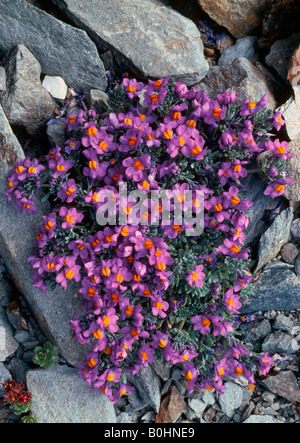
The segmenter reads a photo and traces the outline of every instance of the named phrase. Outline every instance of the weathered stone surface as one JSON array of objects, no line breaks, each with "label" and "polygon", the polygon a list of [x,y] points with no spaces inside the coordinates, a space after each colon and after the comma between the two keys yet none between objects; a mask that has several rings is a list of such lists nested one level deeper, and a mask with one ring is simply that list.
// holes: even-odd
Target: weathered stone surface
[{"label": "weathered stone surface", "polygon": [[289,138],[292,141],[296,141],[300,139],[300,127],[299,123],[300,115],[300,96],[296,102],[292,96],[280,109],[281,112],[286,123],[285,128]]},{"label": "weathered stone surface", "polygon": [[300,43],[300,32],[299,34],[295,34],[285,39],[276,41],[272,46],[270,52],[266,58],[266,63],[270,66],[276,70],[283,80],[287,81],[289,71],[292,66],[292,58]]},{"label": "weathered stone surface", "polygon": [[269,94],[269,106],[273,109],[275,109],[277,105],[276,100],[270,87],[267,76],[262,72],[248,60],[244,58],[238,58],[235,62],[228,66],[215,67],[211,69],[204,79],[200,83],[195,86],[197,90],[205,89],[206,93],[212,98],[216,98],[218,93],[222,93],[227,90],[236,90],[240,101],[241,101],[247,98],[258,102],[264,94]]},{"label": "weathered stone surface", "polygon": [[251,313],[259,311],[263,311],[264,312],[272,310],[279,311],[290,311],[296,309],[300,309],[300,280],[291,270],[282,268],[272,268],[264,271],[257,279],[254,283],[254,296],[244,301],[241,310],[242,313]]},{"label": "weathered stone surface", "polygon": [[51,15],[33,6],[24,0],[1,0],[0,5],[0,49],[7,52],[17,44],[24,44],[33,54],[41,65],[43,74],[63,77],[67,84],[75,89],[94,88],[105,90],[107,84],[104,66],[99,57],[95,44],[90,40],[85,31],[78,29],[58,20]]},{"label": "weathered stone surface", "polygon": [[224,394],[219,396],[219,402],[222,410],[225,414],[230,416],[233,412],[241,406],[243,399],[243,388],[234,383],[228,382],[225,385],[227,389],[224,392]]},{"label": "weathered stone surface", "polygon": [[249,36],[238,40],[235,45],[230,47],[222,52],[222,55],[219,60],[218,65],[221,66],[229,65],[237,59],[241,57],[245,58],[251,61],[255,58],[256,52],[256,45],[259,37],[253,36]]},{"label": "weathered stone surface", "polygon": [[300,218],[296,218],[293,222],[291,228],[291,233],[294,239],[299,243],[300,243]]},{"label": "weathered stone surface", "polygon": [[55,103],[45,88],[42,87],[40,79],[41,71],[40,65],[31,52],[24,45],[19,45],[13,48],[9,55],[5,66],[7,77],[7,87],[6,91],[1,98],[2,107],[10,123],[10,124],[23,127],[32,135],[38,132],[50,118],[54,116]]},{"label": "weathered stone surface", "polygon": [[[251,173],[242,183],[246,190],[248,191],[246,198],[254,202],[253,206],[247,211],[247,216],[249,219],[249,225],[246,231],[247,238],[245,244],[248,245],[254,244],[258,239],[268,228],[268,224],[263,219],[266,210],[272,210],[279,206],[283,199],[282,196],[273,200],[269,196],[263,195],[267,185],[265,184],[257,173]],[[256,167],[255,162],[252,166],[254,170]]]},{"label": "weathered stone surface", "polygon": [[2,396],[3,395],[2,384],[7,381],[10,380],[11,380],[11,375],[10,373],[7,369],[3,363],[0,363],[0,396]]},{"label": "weathered stone surface", "polygon": [[272,6],[272,0],[233,0],[229,2],[225,0],[198,0],[204,11],[215,21],[222,26],[226,27],[234,37],[241,38],[251,34],[252,32],[257,30],[262,23],[265,12]]},{"label": "weathered stone surface", "polygon": [[5,68],[1,66],[0,67],[0,91],[5,91],[6,89],[6,75]]},{"label": "weathered stone surface", "polygon": [[43,370],[29,371],[27,375],[27,387],[33,395],[34,403],[32,410],[39,423],[116,423],[116,418],[114,408],[112,404],[105,395],[99,392],[95,393],[82,379],[75,369],[70,368],[66,366],[57,366],[49,370]]},{"label": "weathered stone surface", "polygon": [[262,384],[275,394],[280,396],[291,402],[295,402],[300,403],[300,389],[295,376],[292,371],[284,371],[279,373],[275,376],[270,376],[266,379],[262,381]]},{"label": "weathered stone surface", "polygon": [[186,404],[183,398],[176,387],[172,386],[170,391],[170,395],[164,399],[162,403],[158,414],[155,421],[157,423],[175,423],[184,411]]},{"label": "weathered stone surface", "polygon": [[262,348],[263,352],[267,352],[271,354],[279,353],[290,354],[296,353],[300,348],[296,340],[291,337],[291,336],[280,331],[278,331],[273,334],[271,334],[263,341]]},{"label": "weathered stone surface", "polygon": [[296,100],[296,101],[299,105],[300,95],[300,43],[297,49],[294,53],[292,57],[291,66],[288,73],[287,78],[292,86],[295,94]]},{"label": "weathered stone surface", "polygon": [[270,334],[272,330],[270,322],[266,319],[262,320],[257,320],[253,322],[249,323],[242,324],[240,325],[240,329],[243,333],[243,340],[247,343],[254,343],[264,338],[269,334]]},{"label": "weathered stone surface", "polygon": [[292,243],[288,243],[282,248],[280,253],[282,257],[282,260],[287,263],[292,264],[294,263],[297,256],[298,256],[299,252],[298,248],[293,244]]},{"label": "weathered stone surface", "polygon": [[19,345],[18,344],[13,337],[13,332],[11,327],[6,317],[4,309],[0,307],[0,362],[5,362],[6,358],[13,354],[17,349]]},{"label": "weathered stone surface", "polygon": [[259,243],[258,258],[258,262],[255,273],[263,268],[268,262],[272,260],[277,256],[281,249],[289,240],[291,227],[294,217],[293,208],[290,207],[282,212],[280,215],[278,215],[272,224],[269,228],[262,236]]},{"label": "weathered stone surface", "polygon": [[69,324],[75,312],[81,313],[80,298],[76,288],[70,288],[67,292],[59,288],[54,291],[49,290],[44,294],[32,286],[32,269],[27,263],[27,259],[32,253],[33,240],[37,230],[42,222],[43,209],[39,204],[37,215],[33,216],[29,215],[21,216],[11,203],[6,203],[5,193],[7,188],[6,176],[16,162],[17,158],[25,158],[21,147],[16,139],[0,106],[0,199],[1,203],[0,220],[0,254],[4,259],[13,280],[16,285],[28,302],[34,314],[39,325],[43,330],[46,336],[59,347],[60,354],[71,364],[76,365],[84,359],[84,347],[80,345],[72,338]]},{"label": "weathered stone surface", "polygon": [[157,412],[159,411],[161,399],[160,392],[160,382],[159,378],[154,371],[152,367],[149,364],[147,368],[142,367],[138,375],[139,376],[128,376],[128,381],[134,385],[138,393],[141,398],[145,403],[149,405]]},{"label": "weathered stone surface", "polygon": [[57,99],[64,100],[66,97],[68,90],[68,88],[65,82],[61,77],[55,76],[45,76],[44,81],[43,79],[42,85],[51,95],[53,97]]},{"label": "weathered stone surface", "polygon": [[263,416],[253,415],[243,422],[243,424],[280,424],[281,422],[273,417],[271,416],[265,415]]},{"label": "weathered stone surface", "polygon": [[173,82],[180,80],[189,85],[195,84],[205,76],[209,68],[203,54],[203,46],[199,31],[193,22],[172,9],[167,7],[157,0],[103,0],[51,0],[69,16],[74,23],[87,31],[102,51],[110,49],[117,58],[121,59],[136,73],[146,78],[150,77],[156,79],[170,75]]}]

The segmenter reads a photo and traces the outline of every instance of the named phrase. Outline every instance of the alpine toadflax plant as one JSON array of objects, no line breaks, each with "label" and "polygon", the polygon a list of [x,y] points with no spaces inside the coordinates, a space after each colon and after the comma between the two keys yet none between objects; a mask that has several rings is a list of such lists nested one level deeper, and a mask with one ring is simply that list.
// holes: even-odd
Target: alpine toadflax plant
[{"label": "alpine toadflax plant", "polygon": [[[32,283],[45,293],[47,288],[59,285],[66,289],[71,282],[79,283],[85,315],[81,317],[75,314],[71,324],[79,342],[89,346],[90,350],[79,368],[84,379],[115,402],[133,390],[127,380],[156,359],[180,366],[189,393],[196,389],[224,391],[223,378],[229,375],[235,378],[244,375],[252,385],[255,381],[250,368],[255,357],[264,375],[273,363],[267,355],[254,357],[237,338],[237,318],[243,297],[250,293],[252,277],[249,271],[249,249],[244,246],[249,222],[247,211],[254,203],[247,198],[247,191],[240,181],[248,175],[249,162],[261,153],[267,153],[262,167],[267,181],[265,194],[274,197],[284,194],[286,185],[293,181],[285,173],[285,162],[290,156],[287,143],[280,141],[276,132],[285,123],[280,115],[268,110],[266,95],[257,103],[247,99],[240,105],[235,92],[226,91],[213,101],[205,93],[178,83],[172,89],[168,84],[168,78],[150,82],[146,85],[133,79],[125,78],[122,85],[110,92],[109,112],[98,114],[93,110],[74,112],[65,120],[70,135],[64,146],[55,146],[43,160],[20,160],[9,175],[7,196],[22,213],[35,213],[34,191],[42,187],[53,206],[52,212],[44,216],[42,225],[36,234],[35,253],[28,259],[34,270]],[[162,201],[150,206],[148,200],[139,207],[135,198],[122,199],[118,190],[125,184],[129,193],[138,190],[148,195],[155,191],[174,194],[169,213],[175,215],[175,206],[196,216],[202,213],[202,236],[194,235],[190,223],[164,222]],[[97,215],[107,213],[126,222],[99,226]],[[221,348],[223,357],[218,360],[216,351]],[[193,193],[187,203],[186,192]],[[107,210],[108,199],[113,206]]]}]

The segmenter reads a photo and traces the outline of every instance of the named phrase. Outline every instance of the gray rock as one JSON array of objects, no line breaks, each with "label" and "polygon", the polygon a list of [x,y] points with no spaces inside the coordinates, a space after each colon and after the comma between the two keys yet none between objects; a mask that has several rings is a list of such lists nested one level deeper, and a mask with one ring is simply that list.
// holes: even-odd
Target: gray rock
[{"label": "gray rock", "polygon": [[46,130],[49,141],[52,147],[54,147],[57,145],[61,147],[65,145],[65,141],[68,140],[67,135],[67,127],[64,122],[60,120],[60,121],[51,125],[48,125]]},{"label": "gray rock", "polygon": [[216,402],[215,396],[214,396],[213,392],[207,391],[205,391],[203,396],[202,397],[202,401],[207,405],[213,406]]},{"label": "gray rock", "polygon": [[299,385],[295,376],[292,371],[282,371],[274,376],[270,376],[260,382],[268,389],[275,394],[280,396],[291,402],[295,402],[300,403],[300,390]]},{"label": "gray rock", "polygon": [[219,402],[222,410],[226,415],[231,416],[234,412],[237,409],[241,406],[243,399],[243,388],[242,388],[234,383],[228,382],[225,385],[227,389],[224,392],[224,394],[219,396]]},{"label": "gray rock", "polygon": [[270,322],[266,319],[265,319],[261,321],[257,320],[253,322],[245,324],[241,324],[240,329],[243,333],[243,340],[247,343],[254,343],[264,338],[269,334],[270,334],[272,330]]},{"label": "gray rock", "polygon": [[132,416],[130,414],[123,412],[122,413],[118,415],[117,419],[117,423],[125,424],[126,423],[132,423]]},{"label": "gray rock", "polygon": [[263,352],[267,352],[271,354],[279,353],[290,354],[296,353],[300,348],[296,340],[291,337],[291,336],[280,331],[271,334],[263,341],[262,348]]},{"label": "gray rock", "polygon": [[274,221],[271,226],[262,236],[259,243],[258,258],[258,263],[255,272],[257,272],[262,269],[265,265],[276,257],[280,251],[283,245],[285,245],[289,240],[291,227],[294,217],[293,208],[290,207],[282,212]]},{"label": "gray rock", "polygon": [[17,158],[24,158],[24,153],[12,131],[0,105],[0,199],[1,203],[0,220],[0,254],[4,259],[15,285],[25,297],[46,337],[59,348],[60,355],[71,364],[75,366],[85,358],[85,348],[72,338],[69,324],[75,312],[81,314],[80,298],[77,287],[70,287],[68,291],[58,288],[54,291],[48,290],[44,295],[32,285],[32,269],[27,263],[27,259],[32,253],[32,246],[37,230],[42,223],[42,215],[48,212],[46,206],[39,204],[37,215],[20,216],[19,212],[13,208],[12,204],[6,202],[5,191],[7,187],[6,177],[8,173],[16,163]]},{"label": "gray rock", "polygon": [[245,424],[276,424],[283,423],[271,416],[265,415],[263,416],[253,415],[243,422]]},{"label": "gray rock", "polygon": [[138,375],[134,376],[128,376],[127,378],[130,383],[136,388],[138,393],[141,398],[146,404],[150,406],[157,412],[159,411],[161,399],[160,390],[160,382],[159,378],[154,371],[152,367],[149,364],[147,368],[142,367]]},{"label": "gray rock", "polygon": [[13,337],[13,332],[11,327],[6,317],[4,309],[0,307],[0,362],[3,362],[18,349],[18,344]]},{"label": "gray rock", "polygon": [[7,381],[12,379],[10,378],[12,378],[10,373],[7,369],[5,365],[1,362],[0,363],[0,397],[4,395],[3,394],[2,384]]},{"label": "gray rock", "polygon": [[283,261],[289,264],[293,264],[295,261],[295,260],[299,254],[299,251],[297,247],[293,244],[291,243],[287,243],[289,244],[284,245],[280,252],[280,254],[282,258]]},{"label": "gray rock", "polygon": [[68,88],[65,82],[61,77],[57,76],[45,76],[44,81],[43,79],[42,85],[50,94],[53,97],[60,100],[65,100],[66,96],[67,96]]},{"label": "gray rock", "polygon": [[218,63],[219,66],[224,66],[232,64],[235,60],[241,57],[245,58],[253,62],[256,54],[256,45],[258,41],[258,37],[252,36],[248,36],[241,39],[237,40],[236,44],[223,51],[222,55]]},{"label": "gray rock", "polygon": [[5,91],[6,89],[6,72],[4,67],[0,66],[0,91]]},{"label": "gray rock", "polygon": [[165,6],[158,0],[112,0],[108,2],[104,0],[52,0],[75,24],[88,32],[102,52],[110,49],[116,59],[123,60],[135,73],[147,78],[157,79],[170,75],[173,83],[180,80],[188,85],[195,84],[203,78],[210,67],[203,54],[203,46],[200,34],[196,26],[193,22],[174,10]]},{"label": "gray rock", "polygon": [[[292,177],[295,181],[289,185],[287,185],[286,190],[285,197],[290,200],[296,201],[300,201],[300,159],[299,161],[300,155],[300,137],[299,139],[294,140],[289,143],[289,152],[295,154],[295,157],[288,159],[286,163],[286,169],[289,177]],[[299,233],[299,240],[300,238],[300,231]],[[297,125],[299,125],[298,123],[297,121]]]},{"label": "gray rock", "polygon": [[291,270],[282,268],[276,269],[269,269],[260,274],[253,286],[254,290],[254,295],[245,300],[241,309],[242,313],[246,314],[260,311],[264,312],[272,310],[279,311],[290,311],[296,309],[300,309],[300,280]]},{"label": "gray rock", "polygon": [[196,417],[199,418],[201,418],[207,406],[208,405],[199,398],[195,397],[196,398],[191,398],[188,400],[188,404],[191,409],[196,413]]},{"label": "gray rock", "polygon": [[0,4],[0,49],[6,52],[17,44],[24,44],[33,54],[41,65],[43,74],[63,77],[67,84],[75,89],[94,88],[105,90],[107,83],[105,71],[103,64],[99,57],[95,44],[90,40],[85,31],[75,28],[55,18],[51,15],[33,6],[24,0],[2,0]]},{"label": "gray rock", "polygon": [[19,45],[14,47],[8,57],[5,65],[7,77],[7,89],[1,98],[1,104],[10,124],[23,127],[27,130],[27,132],[33,135],[39,131],[49,119],[53,117],[54,113],[55,103],[46,90],[42,87],[40,79],[41,71],[40,65],[31,52],[24,45]]},{"label": "gray rock", "polygon": [[299,243],[300,243],[300,218],[296,218],[292,223],[291,228],[291,233],[295,240]]},{"label": "gray rock", "polygon": [[298,47],[300,43],[300,32],[299,34],[295,34],[285,39],[276,41],[272,46],[270,52],[266,58],[266,63],[270,66],[276,70],[283,80],[287,81],[288,72],[292,64],[292,57],[294,53]]},{"label": "gray rock", "polygon": [[286,103],[279,108],[282,114],[285,121],[285,128],[289,138],[292,141],[297,141],[299,144],[300,134],[299,122],[300,114],[300,98],[296,101],[292,96]]},{"label": "gray rock", "polygon": [[165,381],[169,380],[171,373],[172,366],[169,362],[165,362],[157,360],[153,364],[152,362],[152,366],[155,371],[160,377],[163,381]]},{"label": "gray rock", "polygon": [[290,318],[284,315],[279,313],[276,318],[273,325],[273,328],[277,330],[288,331],[286,332],[292,331],[293,325],[293,320]]},{"label": "gray rock", "polygon": [[0,306],[6,307],[8,305],[12,290],[11,286],[9,284],[6,280],[0,280]]},{"label": "gray rock", "polygon": [[77,370],[64,366],[57,366],[49,370],[43,370],[29,371],[27,375],[27,386],[30,392],[32,392],[34,400],[32,411],[39,423],[116,423],[116,417],[113,405],[106,396],[99,392],[95,393],[86,383],[77,372]]},{"label": "gray rock", "polygon": [[17,357],[13,357],[9,362],[7,365],[8,370],[9,370],[12,375],[12,378],[18,382],[19,383],[25,383],[26,381],[26,374],[29,368],[29,367],[24,361]]},{"label": "gray rock", "polygon": [[[257,173],[250,173],[247,178],[242,181],[243,186],[248,190],[247,199],[253,201],[253,205],[247,212],[247,216],[249,219],[249,225],[245,232],[247,236],[245,243],[247,246],[255,243],[268,228],[268,226],[263,219],[266,210],[275,209],[283,201],[283,197],[280,197],[273,200],[268,196],[263,195],[266,188],[266,185]],[[254,164],[252,169],[256,169],[256,164]]]},{"label": "gray rock", "polygon": [[194,87],[199,90],[204,89],[211,98],[216,98],[219,93],[222,93],[227,90],[236,90],[239,100],[241,101],[247,98],[258,102],[265,94],[269,94],[269,106],[274,110],[277,106],[276,100],[270,87],[268,77],[249,61],[245,58],[239,58],[229,66],[225,66],[213,67],[202,81]]}]

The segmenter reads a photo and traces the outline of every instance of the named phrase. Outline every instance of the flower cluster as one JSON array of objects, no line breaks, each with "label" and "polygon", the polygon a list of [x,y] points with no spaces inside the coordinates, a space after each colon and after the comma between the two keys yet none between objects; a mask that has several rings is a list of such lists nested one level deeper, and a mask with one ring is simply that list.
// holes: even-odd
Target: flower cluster
[{"label": "flower cluster", "polygon": [[[79,284],[85,316],[74,315],[71,325],[80,343],[90,346],[86,359],[79,367],[84,379],[115,402],[133,390],[127,380],[158,359],[180,366],[189,393],[197,389],[224,391],[223,378],[228,375],[235,378],[244,375],[253,385],[254,379],[250,368],[254,358],[237,337],[236,319],[244,297],[251,292],[250,250],[245,247],[246,233],[249,222],[246,211],[253,205],[240,181],[248,175],[249,162],[261,154],[265,155],[262,168],[267,182],[265,194],[274,197],[284,194],[286,185],[293,181],[285,173],[285,162],[290,156],[287,143],[280,142],[276,133],[284,124],[282,117],[268,109],[266,95],[257,103],[250,100],[239,101],[235,92],[226,91],[213,100],[202,90],[190,89],[180,82],[173,88],[168,85],[168,78],[149,82],[146,86],[134,79],[124,78],[123,84],[110,92],[109,111],[100,115],[93,110],[73,112],[65,121],[70,135],[64,146],[57,146],[50,150],[44,161],[32,160],[19,161],[9,176],[7,198],[15,200],[15,207],[25,213],[35,213],[34,189],[42,187],[53,206],[53,212],[43,217],[43,223],[36,234],[34,254],[28,259],[34,270],[32,283],[43,292],[57,284],[65,288],[72,282]],[[164,202],[147,200],[138,205],[138,197],[132,199],[132,191],[141,191],[148,196],[162,191],[169,198],[172,220],[168,224],[164,218]],[[202,214],[202,235],[195,234],[191,217],[181,223],[174,220],[178,209],[197,218]],[[257,362],[263,374],[267,373],[273,361],[264,354]],[[99,224],[99,214],[122,220],[105,226]],[[218,361],[216,350],[225,346],[223,358]],[[130,197],[119,192],[126,185]],[[115,102],[123,112],[114,112]]]},{"label": "flower cluster", "polygon": [[4,393],[4,401],[15,406],[26,406],[31,403],[32,398],[32,394],[28,391],[25,388],[25,384],[21,383],[17,383],[16,381],[12,380],[8,380],[2,384]]}]

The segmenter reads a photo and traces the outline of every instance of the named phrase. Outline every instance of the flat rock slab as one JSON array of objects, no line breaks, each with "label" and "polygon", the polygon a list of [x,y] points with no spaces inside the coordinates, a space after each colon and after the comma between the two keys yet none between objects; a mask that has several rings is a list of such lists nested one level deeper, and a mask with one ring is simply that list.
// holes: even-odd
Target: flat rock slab
[{"label": "flat rock slab", "polygon": [[226,0],[198,0],[204,11],[215,21],[222,26],[226,27],[234,37],[241,38],[249,35],[260,27],[263,21],[264,15],[270,8],[273,2],[272,0],[231,0],[230,2]]},{"label": "flat rock slab", "polygon": [[240,57],[231,64],[226,66],[213,67],[202,81],[194,87],[199,90],[205,89],[206,93],[212,98],[216,99],[218,94],[222,93],[227,90],[236,90],[239,100],[250,99],[258,102],[267,93],[269,97],[269,106],[274,110],[277,106],[267,75],[261,71],[246,58]]},{"label": "flat rock slab", "polygon": [[291,227],[294,217],[293,207],[289,207],[289,208],[285,210],[279,215],[276,218],[272,224],[269,228],[262,236],[259,243],[258,258],[258,262],[255,273],[257,272],[263,268],[263,267],[277,256],[283,246],[288,243],[290,236]]},{"label": "flat rock slab", "polygon": [[0,214],[0,254],[4,260],[15,284],[26,299],[39,325],[47,337],[59,347],[60,354],[71,364],[75,366],[84,360],[84,347],[72,338],[71,331],[69,324],[75,312],[81,313],[80,297],[75,288],[65,291],[59,288],[54,291],[49,290],[44,294],[32,286],[32,269],[27,263],[27,259],[32,253],[33,240],[38,228],[42,223],[42,209],[40,204],[36,216],[22,215],[14,208],[12,203],[7,203],[5,194],[7,187],[6,176],[16,162],[17,158],[24,158],[24,153],[12,131],[0,105],[0,203],[1,207]]},{"label": "flat rock slab", "polygon": [[261,383],[268,388],[272,392],[282,397],[291,402],[295,402],[300,403],[300,389],[295,376],[292,371],[284,371],[286,372],[281,372],[274,376],[270,376]]},{"label": "flat rock slab", "polygon": [[43,74],[63,77],[67,84],[76,89],[98,89],[105,90],[107,85],[105,70],[94,43],[90,40],[85,31],[78,29],[58,20],[49,14],[33,6],[24,0],[1,0],[0,5],[0,49],[6,52],[17,44],[24,44],[33,54],[41,65]]},{"label": "flat rock slab", "polygon": [[17,349],[19,345],[13,337],[13,330],[6,317],[4,309],[0,307],[0,362],[5,362],[6,358],[13,354]]},{"label": "flat rock slab", "polygon": [[105,395],[99,392],[95,393],[80,376],[75,369],[70,368],[66,366],[57,366],[49,370],[43,370],[45,369],[27,372],[27,386],[29,390],[33,395],[33,404],[32,411],[39,423],[60,423],[64,424],[71,423],[116,423],[116,418],[114,408],[112,404]]},{"label": "flat rock slab", "polygon": [[50,120],[54,115],[54,111],[56,104],[47,91],[42,85],[40,80],[41,72],[41,67],[39,63],[30,51],[23,45],[16,45],[9,54],[5,63],[7,78],[7,89],[1,98],[1,104],[9,121],[12,125],[24,127],[29,134],[33,135],[43,128],[46,122]]},{"label": "flat rock slab", "polygon": [[265,312],[270,310],[281,311],[290,311],[300,309],[300,279],[291,270],[283,268],[269,268],[259,275],[254,284],[254,296],[244,301],[240,313],[247,314],[259,311]]},{"label": "flat rock slab", "polygon": [[193,22],[172,9],[167,7],[157,0],[96,0],[52,0],[75,24],[86,30],[96,43],[99,48],[104,51],[109,49],[122,60],[137,74],[143,77],[156,79],[170,75],[173,82],[181,81],[189,85],[195,84],[204,77],[209,68],[203,54],[203,45],[199,31]]}]

